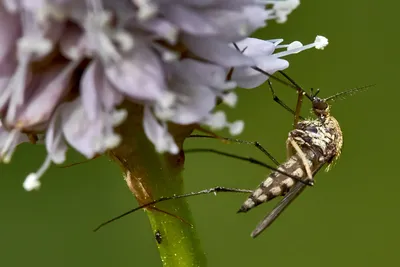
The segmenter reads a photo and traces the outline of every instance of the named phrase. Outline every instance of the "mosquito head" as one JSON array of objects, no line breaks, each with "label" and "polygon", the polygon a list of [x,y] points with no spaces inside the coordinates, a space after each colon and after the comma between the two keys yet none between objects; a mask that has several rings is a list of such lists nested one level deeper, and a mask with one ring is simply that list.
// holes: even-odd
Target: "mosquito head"
[{"label": "mosquito head", "polygon": [[315,96],[313,96],[312,99],[312,107],[315,114],[319,117],[325,117],[329,115],[330,109],[329,105],[326,100]]}]

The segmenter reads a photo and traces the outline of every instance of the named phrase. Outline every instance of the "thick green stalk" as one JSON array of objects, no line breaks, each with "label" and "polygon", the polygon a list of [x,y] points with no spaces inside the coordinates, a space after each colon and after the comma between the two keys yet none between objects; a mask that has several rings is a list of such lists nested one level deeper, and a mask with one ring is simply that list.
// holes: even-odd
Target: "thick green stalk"
[{"label": "thick green stalk", "polygon": [[[160,197],[183,193],[183,184],[182,173],[184,162],[184,156],[183,152],[177,155],[160,154],[155,151],[154,146],[145,135],[142,126],[142,107],[126,102],[123,107],[127,109],[130,115],[124,124],[118,129],[124,140],[119,147],[111,151],[110,156],[119,163],[123,170],[126,182],[138,201],[140,206]],[[146,209],[153,231],[153,237],[158,232],[157,244],[164,267],[179,267],[206,266],[206,260],[197,237],[189,207],[185,199],[178,199],[160,203],[155,206]],[[178,146],[182,147],[184,138],[193,130],[193,126],[173,126],[169,129],[175,136]]]}]

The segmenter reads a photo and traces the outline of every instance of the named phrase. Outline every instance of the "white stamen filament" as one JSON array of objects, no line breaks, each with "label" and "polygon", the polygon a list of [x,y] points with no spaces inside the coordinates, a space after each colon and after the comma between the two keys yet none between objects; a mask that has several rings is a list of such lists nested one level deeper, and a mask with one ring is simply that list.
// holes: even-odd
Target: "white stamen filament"
[{"label": "white stamen filament", "polygon": [[128,32],[124,31],[121,30],[121,31],[116,32],[113,37],[115,41],[117,41],[120,46],[121,50],[125,52],[130,51],[134,46],[134,40],[133,38]]},{"label": "white stamen filament", "polygon": [[49,155],[48,154],[44,162],[40,168],[36,173],[30,173],[26,178],[23,184],[24,189],[27,191],[37,190],[40,188],[41,184],[39,179],[48,169],[51,165],[51,156]]},{"label": "white stamen filament", "polygon": [[[322,36],[317,36],[315,40],[315,42],[303,46],[299,46],[300,42],[293,42],[287,46],[289,50],[273,54],[273,56],[278,57],[283,57],[292,54],[298,53],[305,50],[315,47],[317,49],[323,49],[327,44],[328,46],[328,39]],[[283,45],[279,47],[286,47]]]},{"label": "white stamen filament", "polygon": [[9,101],[6,118],[6,121],[12,124],[15,120],[18,107],[23,104],[24,98],[25,86],[27,70],[30,58],[28,55],[26,57],[22,58],[19,62],[17,69],[10,80],[7,86],[4,90],[9,96]]},{"label": "white stamen filament", "polygon": [[[13,129],[9,134],[6,139],[3,145],[3,147],[1,151],[0,152],[0,159],[1,159],[4,157],[2,156],[10,153],[9,151],[12,146],[13,142],[14,144],[17,138],[18,138],[18,134],[19,132],[17,129]],[[6,163],[5,159],[4,160]]]}]

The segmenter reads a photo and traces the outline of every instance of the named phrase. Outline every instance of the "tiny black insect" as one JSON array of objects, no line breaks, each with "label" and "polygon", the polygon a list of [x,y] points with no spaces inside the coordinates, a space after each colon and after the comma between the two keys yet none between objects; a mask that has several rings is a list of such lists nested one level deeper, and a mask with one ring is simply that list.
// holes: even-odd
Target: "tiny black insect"
[{"label": "tiny black insect", "polygon": [[158,244],[161,244],[162,242],[162,236],[159,230],[158,229],[155,233],[155,239]]}]

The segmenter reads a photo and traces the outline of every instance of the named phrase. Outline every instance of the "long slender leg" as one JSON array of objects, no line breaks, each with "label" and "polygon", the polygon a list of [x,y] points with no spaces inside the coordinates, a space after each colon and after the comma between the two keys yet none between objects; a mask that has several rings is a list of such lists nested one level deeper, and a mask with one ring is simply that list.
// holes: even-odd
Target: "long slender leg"
[{"label": "long slender leg", "polygon": [[[287,75],[284,72],[280,71],[281,74],[286,78],[294,85],[295,85],[297,89],[298,97],[295,111],[294,116],[294,122],[293,127],[296,128],[296,127],[300,117],[301,118],[300,114],[304,95],[306,95],[306,92],[293,80]],[[305,155],[299,146],[292,137],[289,137],[288,140],[289,141],[292,148],[294,148],[297,153],[301,159],[307,174],[308,178],[311,182],[311,183],[315,183],[314,182],[310,166],[307,159]],[[290,149],[289,146],[288,149]]]},{"label": "long slender leg", "polygon": [[64,165],[58,166],[58,168],[67,168],[72,167],[78,165],[87,163],[93,160],[101,157],[103,155],[97,154],[93,157],[94,158],[84,160],[79,162],[76,162]]},{"label": "long slender leg", "polygon": [[266,164],[251,157],[246,157],[240,156],[233,154],[216,150],[214,149],[204,149],[200,148],[198,149],[191,149],[185,150],[185,153],[198,152],[209,152],[224,156],[233,158],[238,159],[249,162],[253,164],[261,166],[284,175],[306,185],[312,186],[314,184],[310,183],[313,181],[305,180],[301,177],[298,177],[283,171],[278,168],[273,167],[270,165]]},{"label": "long slender leg", "polygon": [[305,90],[290,77],[284,72],[283,71],[279,71],[279,73],[287,79],[291,84],[291,86],[290,87],[295,89],[299,92],[300,91],[302,91],[307,98],[311,101],[314,100],[311,98],[313,97],[308,94],[307,94]]},{"label": "long slender leg", "polygon": [[294,115],[294,128],[295,128],[298,122],[301,117],[300,114],[304,95],[305,96],[312,101],[312,96],[311,96],[305,92],[305,90],[292,79],[285,73],[283,71],[279,71],[295,88],[297,90],[298,96],[296,107]]},{"label": "long slender leg", "polygon": [[271,83],[270,80],[267,80],[272,96],[273,100],[274,101],[284,108],[286,110],[292,114],[293,115],[295,115],[295,111],[292,109],[287,105],[276,95]]},{"label": "long slender leg", "polygon": [[300,115],[303,100],[304,92],[305,91],[298,91],[298,96],[294,118],[293,127],[296,128],[298,122],[301,116]]},{"label": "long slender leg", "polygon": [[155,204],[169,200],[177,199],[181,198],[194,196],[207,194],[214,193],[223,192],[244,193],[249,193],[253,192],[253,190],[243,189],[231,188],[223,187],[217,186],[219,187],[215,187],[203,190],[197,192],[193,192],[185,194],[180,195],[176,195],[168,197],[162,197],[156,200],[150,202],[143,205],[130,210],[101,224],[92,231],[97,231],[104,226],[123,217],[142,209],[155,205]]},{"label": "long slender leg", "polygon": [[[234,67],[230,68],[226,76],[226,79],[227,81],[231,80],[234,70]],[[244,52],[247,48],[246,46],[244,49],[240,50],[236,43],[233,43],[233,44],[235,48],[236,49],[241,53],[243,54]]]},{"label": "long slender leg", "polygon": [[[255,190],[242,189],[221,187],[213,187],[215,188],[206,189],[201,191],[180,195],[176,195],[168,197],[162,197],[158,199],[128,211],[101,224],[93,230],[96,231],[104,226],[121,218],[138,210],[146,208],[152,208],[156,210],[170,215],[184,222],[186,222],[181,218],[174,215],[154,207],[153,206],[158,203],[164,201],[186,197],[212,193],[215,192],[230,192],[247,193],[251,193]],[[189,149],[184,151],[187,153],[196,152],[209,152],[246,161],[257,165],[262,166],[274,171],[278,172],[291,178],[297,181],[302,184],[311,186],[312,184],[305,181],[300,177],[295,176],[284,172],[280,170],[262,162],[250,157],[244,157],[220,151],[212,149]]]},{"label": "long slender leg", "polygon": [[312,172],[309,164],[307,159],[305,155],[299,146],[292,137],[289,137],[288,139],[291,145],[295,150],[300,158],[301,159],[306,171],[308,178],[309,179],[313,182]]},{"label": "long slender leg", "polygon": [[277,166],[281,164],[257,141],[249,141],[231,138],[217,136],[217,137],[210,135],[191,135],[188,137],[193,138],[207,138],[218,139],[226,141],[231,142],[242,144],[252,145],[254,146],[270,158],[272,162],[274,162]]}]

